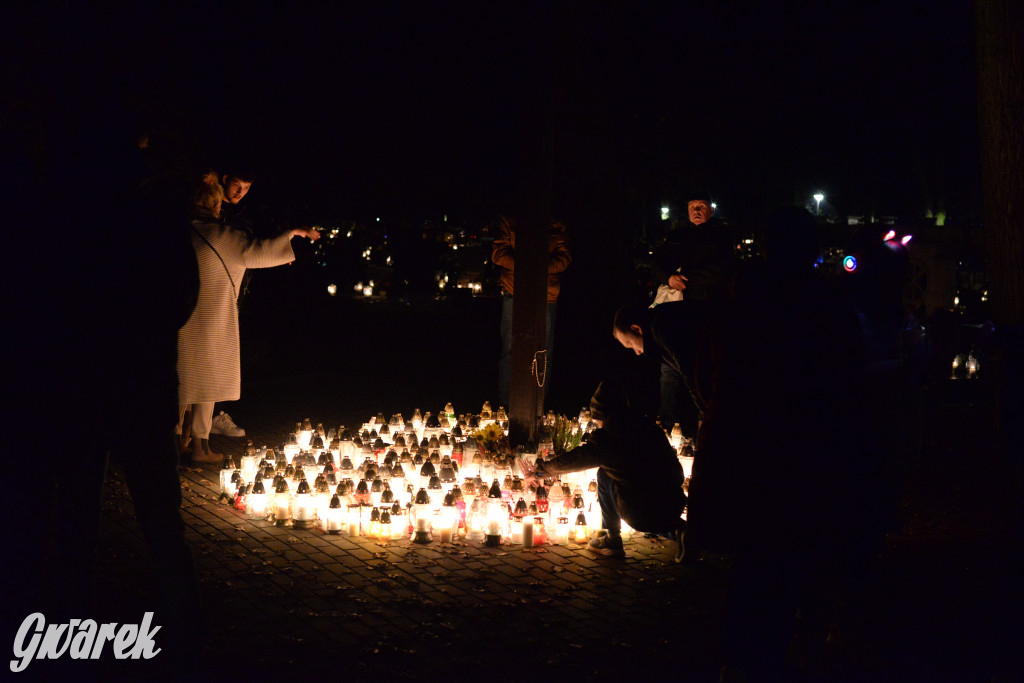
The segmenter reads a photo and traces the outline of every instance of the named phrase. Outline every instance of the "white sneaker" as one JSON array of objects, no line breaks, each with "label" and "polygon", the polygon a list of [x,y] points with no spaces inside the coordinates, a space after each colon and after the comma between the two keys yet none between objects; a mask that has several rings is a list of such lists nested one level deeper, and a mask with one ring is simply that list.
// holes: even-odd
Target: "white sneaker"
[{"label": "white sneaker", "polygon": [[233,437],[245,437],[245,430],[237,426],[229,415],[223,411],[219,411],[221,412],[213,418],[211,428],[211,433]]}]

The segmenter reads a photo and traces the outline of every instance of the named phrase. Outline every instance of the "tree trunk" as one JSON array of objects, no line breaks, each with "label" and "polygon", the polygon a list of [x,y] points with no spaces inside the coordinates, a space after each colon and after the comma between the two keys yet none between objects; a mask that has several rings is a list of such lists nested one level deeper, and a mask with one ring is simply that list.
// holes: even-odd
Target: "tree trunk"
[{"label": "tree trunk", "polygon": [[516,254],[513,290],[512,346],[510,364],[509,442],[517,445],[534,439],[539,416],[543,409],[539,379],[547,377],[534,371],[536,354],[545,348],[547,278],[553,156],[553,81],[552,16],[542,9],[538,14],[533,46],[521,46],[522,90],[519,102],[519,125],[518,192],[516,214]]},{"label": "tree trunk", "polygon": [[975,5],[984,225],[988,250],[989,298],[992,303],[993,321],[996,325],[1024,325],[1024,5],[1018,0],[977,0]]}]

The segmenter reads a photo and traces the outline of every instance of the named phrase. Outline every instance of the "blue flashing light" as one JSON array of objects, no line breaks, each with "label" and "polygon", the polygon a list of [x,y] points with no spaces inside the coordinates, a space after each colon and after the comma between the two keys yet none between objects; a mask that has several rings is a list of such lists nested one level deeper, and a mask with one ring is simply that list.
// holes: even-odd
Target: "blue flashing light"
[{"label": "blue flashing light", "polygon": [[844,270],[847,272],[853,272],[857,269],[858,265],[858,261],[856,257],[852,255],[848,255],[844,257],[842,262]]}]

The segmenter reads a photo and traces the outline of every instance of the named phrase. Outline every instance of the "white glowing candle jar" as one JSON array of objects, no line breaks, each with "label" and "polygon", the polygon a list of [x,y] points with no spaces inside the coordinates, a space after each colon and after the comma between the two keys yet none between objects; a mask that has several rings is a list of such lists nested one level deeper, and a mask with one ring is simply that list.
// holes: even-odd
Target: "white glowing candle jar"
[{"label": "white glowing candle jar", "polygon": [[282,526],[286,524],[291,520],[292,510],[292,497],[286,480],[281,479],[278,483],[274,496],[272,505],[272,509],[277,525]]},{"label": "white glowing candle jar", "polygon": [[679,460],[683,471],[684,479],[689,479],[691,476],[694,462],[694,458],[691,454],[690,456],[680,456]]},{"label": "white glowing candle jar", "polygon": [[266,494],[266,490],[261,480],[257,480],[252,491],[247,499],[247,516],[252,519],[262,519],[266,518],[268,511],[268,497]]},{"label": "white glowing candle jar", "polygon": [[322,522],[327,516],[332,496],[332,495],[328,488],[325,486],[321,489],[316,491],[314,495],[315,504],[316,518]]},{"label": "white glowing candle jar", "polygon": [[316,500],[310,493],[308,482],[303,479],[299,484],[294,500],[293,507],[293,523],[296,528],[308,528],[314,525],[316,518]]},{"label": "white glowing candle jar", "polygon": [[521,539],[522,545],[526,548],[532,548],[535,544],[535,522],[534,518],[530,516],[526,516],[520,520],[521,530]]},{"label": "white glowing candle jar", "polygon": [[318,475],[322,473],[323,469],[322,467],[316,464],[305,464],[302,468],[306,476],[306,480],[314,483]]},{"label": "white glowing candle jar", "polygon": [[404,509],[391,512],[391,538],[396,540],[408,536],[408,517]]},{"label": "white glowing candle jar", "polygon": [[556,524],[554,538],[554,542],[558,544],[567,544],[569,541],[570,526],[568,517],[558,517]]},{"label": "white glowing candle jar", "polygon": [[260,459],[255,455],[247,455],[242,457],[240,471],[245,482],[252,482],[255,480],[258,470],[258,466]]},{"label": "white glowing candle jar", "polygon": [[438,518],[438,522],[440,529],[440,540],[443,542],[451,542],[455,536],[457,532],[459,520],[459,512],[450,493],[445,499],[445,503],[442,507]]},{"label": "white glowing candle jar", "polygon": [[219,473],[220,491],[227,494],[232,495],[234,491],[231,480],[233,475],[236,470],[232,463],[227,467],[222,468]]},{"label": "white glowing candle jar", "polygon": [[572,529],[573,537],[574,542],[581,544],[586,543],[589,538],[589,529],[584,511],[579,511]]},{"label": "white glowing candle jar", "polygon": [[348,535],[353,536],[360,536],[360,506],[357,504],[349,504],[347,508],[346,522]]},{"label": "white glowing candle jar", "polygon": [[500,536],[507,536],[508,526],[508,509],[502,498],[489,498],[487,507],[486,524],[485,533],[490,544],[497,545],[500,541]]},{"label": "white glowing candle jar", "polygon": [[312,429],[307,421],[305,426],[300,430],[296,436],[298,445],[300,446],[301,450],[305,451],[309,449],[310,443],[312,439],[313,431]]},{"label": "white glowing candle jar", "polygon": [[511,542],[515,544],[521,544],[523,541],[523,518],[519,517],[514,517],[511,522]]},{"label": "white glowing candle jar", "polygon": [[301,448],[297,442],[290,442],[283,447],[286,463],[291,464],[294,458],[301,452]]},{"label": "white glowing candle jar", "polygon": [[434,512],[430,497],[422,487],[416,495],[416,501],[413,505],[414,527],[415,531],[420,532],[429,532]]},{"label": "white glowing candle jar", "polygon": [[322,524],[325,531],[330,534],[335,535],[340,533],[345,522],[344,513],[339,497],[335,494],[331,498],[328,509],[322,520]]}]

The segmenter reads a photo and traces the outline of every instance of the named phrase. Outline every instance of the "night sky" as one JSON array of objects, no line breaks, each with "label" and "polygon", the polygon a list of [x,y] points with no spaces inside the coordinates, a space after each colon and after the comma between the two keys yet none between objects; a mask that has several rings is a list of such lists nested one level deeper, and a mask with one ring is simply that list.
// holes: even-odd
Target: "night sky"
[{"label": "night sky", "polygon": [[973,21],[970,2],[730,4],[716,3],[577,3],[543,11],[534,3],[345,3],[340,6],[208,3],[162,9],[126,6],[116,10],[33,11],[7,6],[6,75],[30,93],[44,92],[71,108],[100,99],[129,112],[132,125],[154,132],[154,139],[196,165],[254,167],[259,177],[252,199],[282,214],[324,221],[370,217],[488,221],[512,205],[525,120],[538,116],[553,125],[552,210],[571,222],[641,223],[655,218],[662,203],[678,206],[690,189],[709,189],[730,220],[747,221],[782,203],[805,202],[820,189],[838,215],[895,215],[905,220],[944,210],[952,220],[973,221],[979,212]]}]

